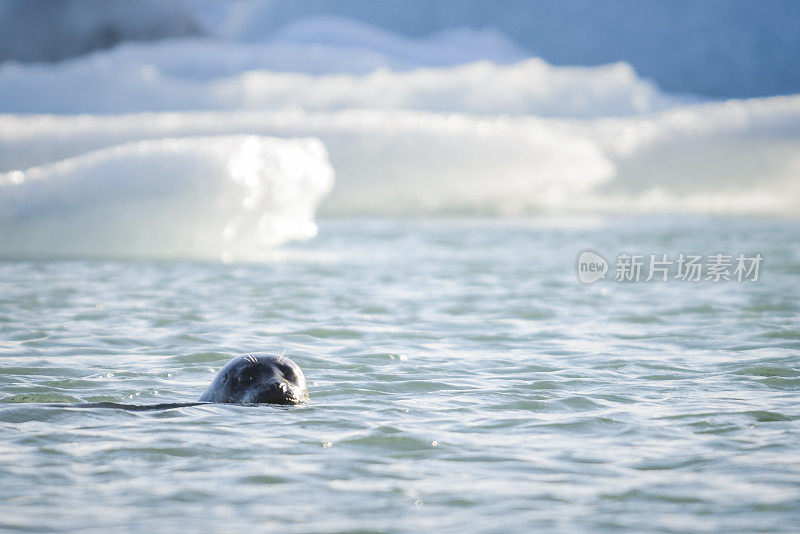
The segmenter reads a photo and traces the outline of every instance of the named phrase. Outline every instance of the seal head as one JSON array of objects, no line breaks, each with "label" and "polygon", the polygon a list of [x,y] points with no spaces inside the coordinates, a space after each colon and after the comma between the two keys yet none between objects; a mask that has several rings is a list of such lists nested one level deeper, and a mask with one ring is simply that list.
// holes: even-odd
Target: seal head
[{"label": "seal head", "polygon": [[198,401],[205,402],[247,404],[299,404],[308,398],[307,385],[303,372],[298,365],[286,357],[262,354],[248,354],[233,359],[221,369],[211,384]]}]

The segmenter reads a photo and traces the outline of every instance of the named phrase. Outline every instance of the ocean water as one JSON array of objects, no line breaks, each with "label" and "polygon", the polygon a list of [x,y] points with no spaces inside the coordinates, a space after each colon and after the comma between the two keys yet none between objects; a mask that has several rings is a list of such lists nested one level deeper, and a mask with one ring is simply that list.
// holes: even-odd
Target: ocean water
[{"label": "ocean water", "polygon": [[[794,220],[695,216],[586,217],[458,218],[363,217],[321,218],[316,239],[284,246],[258,262],[121,259],[5,259],[0,266],[0,528],[13,531],[264,532],[501,532],[796,532],[800,527],[800,410],[797,401],[800,384],[800,228]],[[44,403],[107,401],[140,404],[196,400],[226,360],[251,351],[285,352],[307,372],[311,402],[298,407],[209,405],[154,412],[48,406]],[[614,282],[614,258],[621,254],[762,254],[758,281]],[[607,279],[586,286],[576,277],[576,257],[585,248],[599,252],[612,263]]]}]

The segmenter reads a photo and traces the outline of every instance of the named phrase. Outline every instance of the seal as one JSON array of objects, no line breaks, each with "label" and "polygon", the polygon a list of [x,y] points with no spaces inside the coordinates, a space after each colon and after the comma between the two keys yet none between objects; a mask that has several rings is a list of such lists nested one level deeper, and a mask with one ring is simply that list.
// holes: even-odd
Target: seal
[{"label": "seal", "polygon": [[221,369],[204,394],[200,398],[198,402],[248,404],[282,404],[287,405],[303,403],[308,397],[307,384],[304,374],[298,365],[287,357],[264,354],[247,354],[233,359]]},{"label": "seal", "polygon": [[195,402],[134,405],[111,402],[77,403],[52,403],[45,406],[64,408],[108,408],[132,411],[154,411],[188,407],[211,403],[254,404],[277,404],[290,405],[299,404],[308,399],[307,383],[304,374],[298,365],[287,357],[264,354],[247,354],[233,359],[222,368],[203,395]]}]

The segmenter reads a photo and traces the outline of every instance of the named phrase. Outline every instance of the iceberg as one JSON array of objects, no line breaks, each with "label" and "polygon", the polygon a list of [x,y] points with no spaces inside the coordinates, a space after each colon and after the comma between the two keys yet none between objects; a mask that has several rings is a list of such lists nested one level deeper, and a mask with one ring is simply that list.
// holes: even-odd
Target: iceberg
[{"label": "iceberg", "polygon": [[85,153],[78,156],[0,175],[0,255],[10,257],[47,257],[51,256],[215,258],[227,261],[260,259],[273,247],[293,239],[308,239],[316,234],[314,216],[317,205],[333,185],[333,175],[324,146],[316,139],[283,139],[241,136],[189,137],[136,141]]}]

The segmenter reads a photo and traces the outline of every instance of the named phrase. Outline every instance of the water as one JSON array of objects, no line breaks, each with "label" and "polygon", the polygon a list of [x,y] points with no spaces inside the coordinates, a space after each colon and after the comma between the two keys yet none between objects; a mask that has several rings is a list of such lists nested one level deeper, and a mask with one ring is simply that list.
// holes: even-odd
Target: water
[{"label": "water", "polygon": [[[31,531],[227,532],[247,529],[288,532],[385,531],[619,532],[795,531],[800,527],[799,392],[800,230],[796,222],[713,218],[462,219],[352,218],[320,220],[318,238],[286,247],[262,263],[96,260],[7,262],[0,263],[0,437],[0,528]],[[210,405],[157,412],[49,407],[41,403],[99,401],[146,403],[196,400],[222,364],[235,355],[255,350],[286,352],[307,372],[312,402],[300,407]],[[579,283],[574,272],[577,254],[587,246],[613,260],[617,253],[760,253],[765,257],[758,282]]]}]

